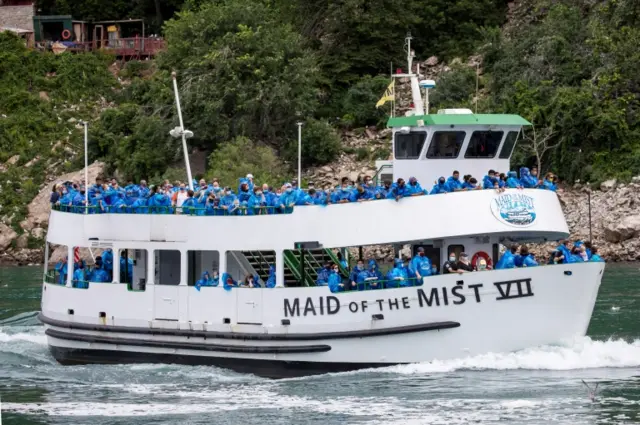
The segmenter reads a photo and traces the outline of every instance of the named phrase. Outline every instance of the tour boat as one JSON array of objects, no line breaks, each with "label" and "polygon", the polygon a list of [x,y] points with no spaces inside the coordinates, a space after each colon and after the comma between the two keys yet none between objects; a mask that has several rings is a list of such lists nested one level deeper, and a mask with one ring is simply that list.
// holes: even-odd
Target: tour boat
[{"label": "tour boat", "polygon": [[[415,286],[332,293],[327,286],[315,286],[316,269],[347,248],[381,245],[393,246],[398,256],[402,248],[410,245],[413,256],[421,247],[439,270],[451,251],[498,262],[501,245],[555,241],[569,238],[569,230],[556,192],[536,189],[466,190],[453,193],[321,206],[300,206],[285,214],[242,216],[202,216],[183,214],[83,214],[54,210],[50,213],[40,316],[52,355],[60,364],[123,363],[167,363],[213,365],[275,378],[457,358],[491,352],[508,352],[545,344],[556,344],[586,334],[604,269],[604,263],[589,262],[426,276]],[[414,109],[404,116],[391,117],[393,160],[379,162],[378,178],[415,177],[425,185],[456,170],[480,178],[490,169],[508,172],[511,154],[523,126],[530,124],[518,115],[476,114],[468,110],[446,110],[428,114],[428,97],[422,98],[419,72],[393,75],[411,81]],[[109,248],[116,260],[122,256],[133,261],[132,276],[113,261],[113,283],[89,283],[87,288],[73,287],[71,272],[61,285],[48,271],[51,246],[65,245],[68,258],[73,258],[77,248],[89,248],[95,256]],[[271,267],[275,266],[276,288],[194,287],[202,272],[215,270],[239,280],[250,273],[266,281]]]}]

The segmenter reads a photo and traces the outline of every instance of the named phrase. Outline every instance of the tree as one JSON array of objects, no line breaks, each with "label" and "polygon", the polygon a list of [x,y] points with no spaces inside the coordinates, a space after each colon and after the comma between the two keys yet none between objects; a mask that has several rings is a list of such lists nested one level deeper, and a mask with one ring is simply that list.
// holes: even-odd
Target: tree
[{"label": "tree", "polygon": [[537,167],[540,176],[543,174],[543,160],[547,152],[558,147],[560,145],[559,141],[553,139],[556,134],[548,128],[543,128],[538,134],[536,131],[535,125],[533,125],[529,135],[524,137],[522,141],[523,147],[531,152],[535,155]]},{"label": "tree", "polygon": [[257,144],[245,137],[238,137],[224,143],[209,156],[209,170],[207,174],[208,178],[218,178],[221,185],[233,187],[234,191],[238,184],[238,178],[245,176],[250,173],[254,176],[254,181],[260,184],[267,183],[278,188],[290,175],[287,168],[270,147]]},{"label": "tree", "polygon": [[318,71],[314,53],[304,46],[302,37],[289,25],[279,21],[278,11],[267,1],[244,0],[227,0],[206,3],[194,10],[183,11],[165,25],[168,50],[160,59],[161,68],[177,70],[181,88],[186,126],[194,131],[196,138],[209,148],[215,148],[219,143],[242,135],[255,140],[267,141],[277,147],[281,147],[287,138],[295,132],[296,115],[312,117],[317,106],[317,87]]}]

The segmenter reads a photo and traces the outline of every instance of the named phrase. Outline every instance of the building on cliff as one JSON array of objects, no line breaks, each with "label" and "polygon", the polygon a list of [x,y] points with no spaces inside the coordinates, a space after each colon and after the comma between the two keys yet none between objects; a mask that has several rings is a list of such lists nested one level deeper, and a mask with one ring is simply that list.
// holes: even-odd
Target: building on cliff
[{"label": "building on cliff", "polygon": [[0,32],[8,31],[16,34],[25,39],[28,46],[34,46],[34,30],[33,26],[34,6],[34,2],[30,0],[0,0]]}]

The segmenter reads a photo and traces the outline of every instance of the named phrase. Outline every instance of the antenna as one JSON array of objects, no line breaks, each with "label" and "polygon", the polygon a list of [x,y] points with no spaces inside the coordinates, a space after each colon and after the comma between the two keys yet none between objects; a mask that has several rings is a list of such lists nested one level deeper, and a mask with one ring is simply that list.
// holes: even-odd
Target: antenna
[{"label": "antenna", "polygon": [[410,32],[408,32],[405,38],[405,44],[407,53],[408,73],[412,75],[412,65],[413,57],[415,56],[415,52],[411,49],[411,41],[413,38]]},{"label": "antenna", "polygon": [[475,106],[475,112],[473,113],[477,114],[478,107],[479,87],[479,63],[477,63],[476,66],[476,87]]}]

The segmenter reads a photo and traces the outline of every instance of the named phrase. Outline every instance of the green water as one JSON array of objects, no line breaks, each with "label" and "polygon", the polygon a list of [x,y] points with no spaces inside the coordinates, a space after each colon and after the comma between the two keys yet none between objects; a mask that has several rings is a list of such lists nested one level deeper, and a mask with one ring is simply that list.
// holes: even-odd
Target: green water
[{"label": "green water", "polygon": [[[636,424],[640,423],[640,270],[636,264],[607,266],[587,337],[559,346],[537,347],[514,353],[498,353],[447,361],[398,366],[375,370],[275,381],[235,373],[217,368],[168,365],[104,365],[61,367],[48,354],[44,333],[36,318],[39,307],[41,268],[0,268],[0,391],[3,425],[48,424],[284,424],[468,424]],[[590,401],[581,380],[600,387],[596,401]]]}]

